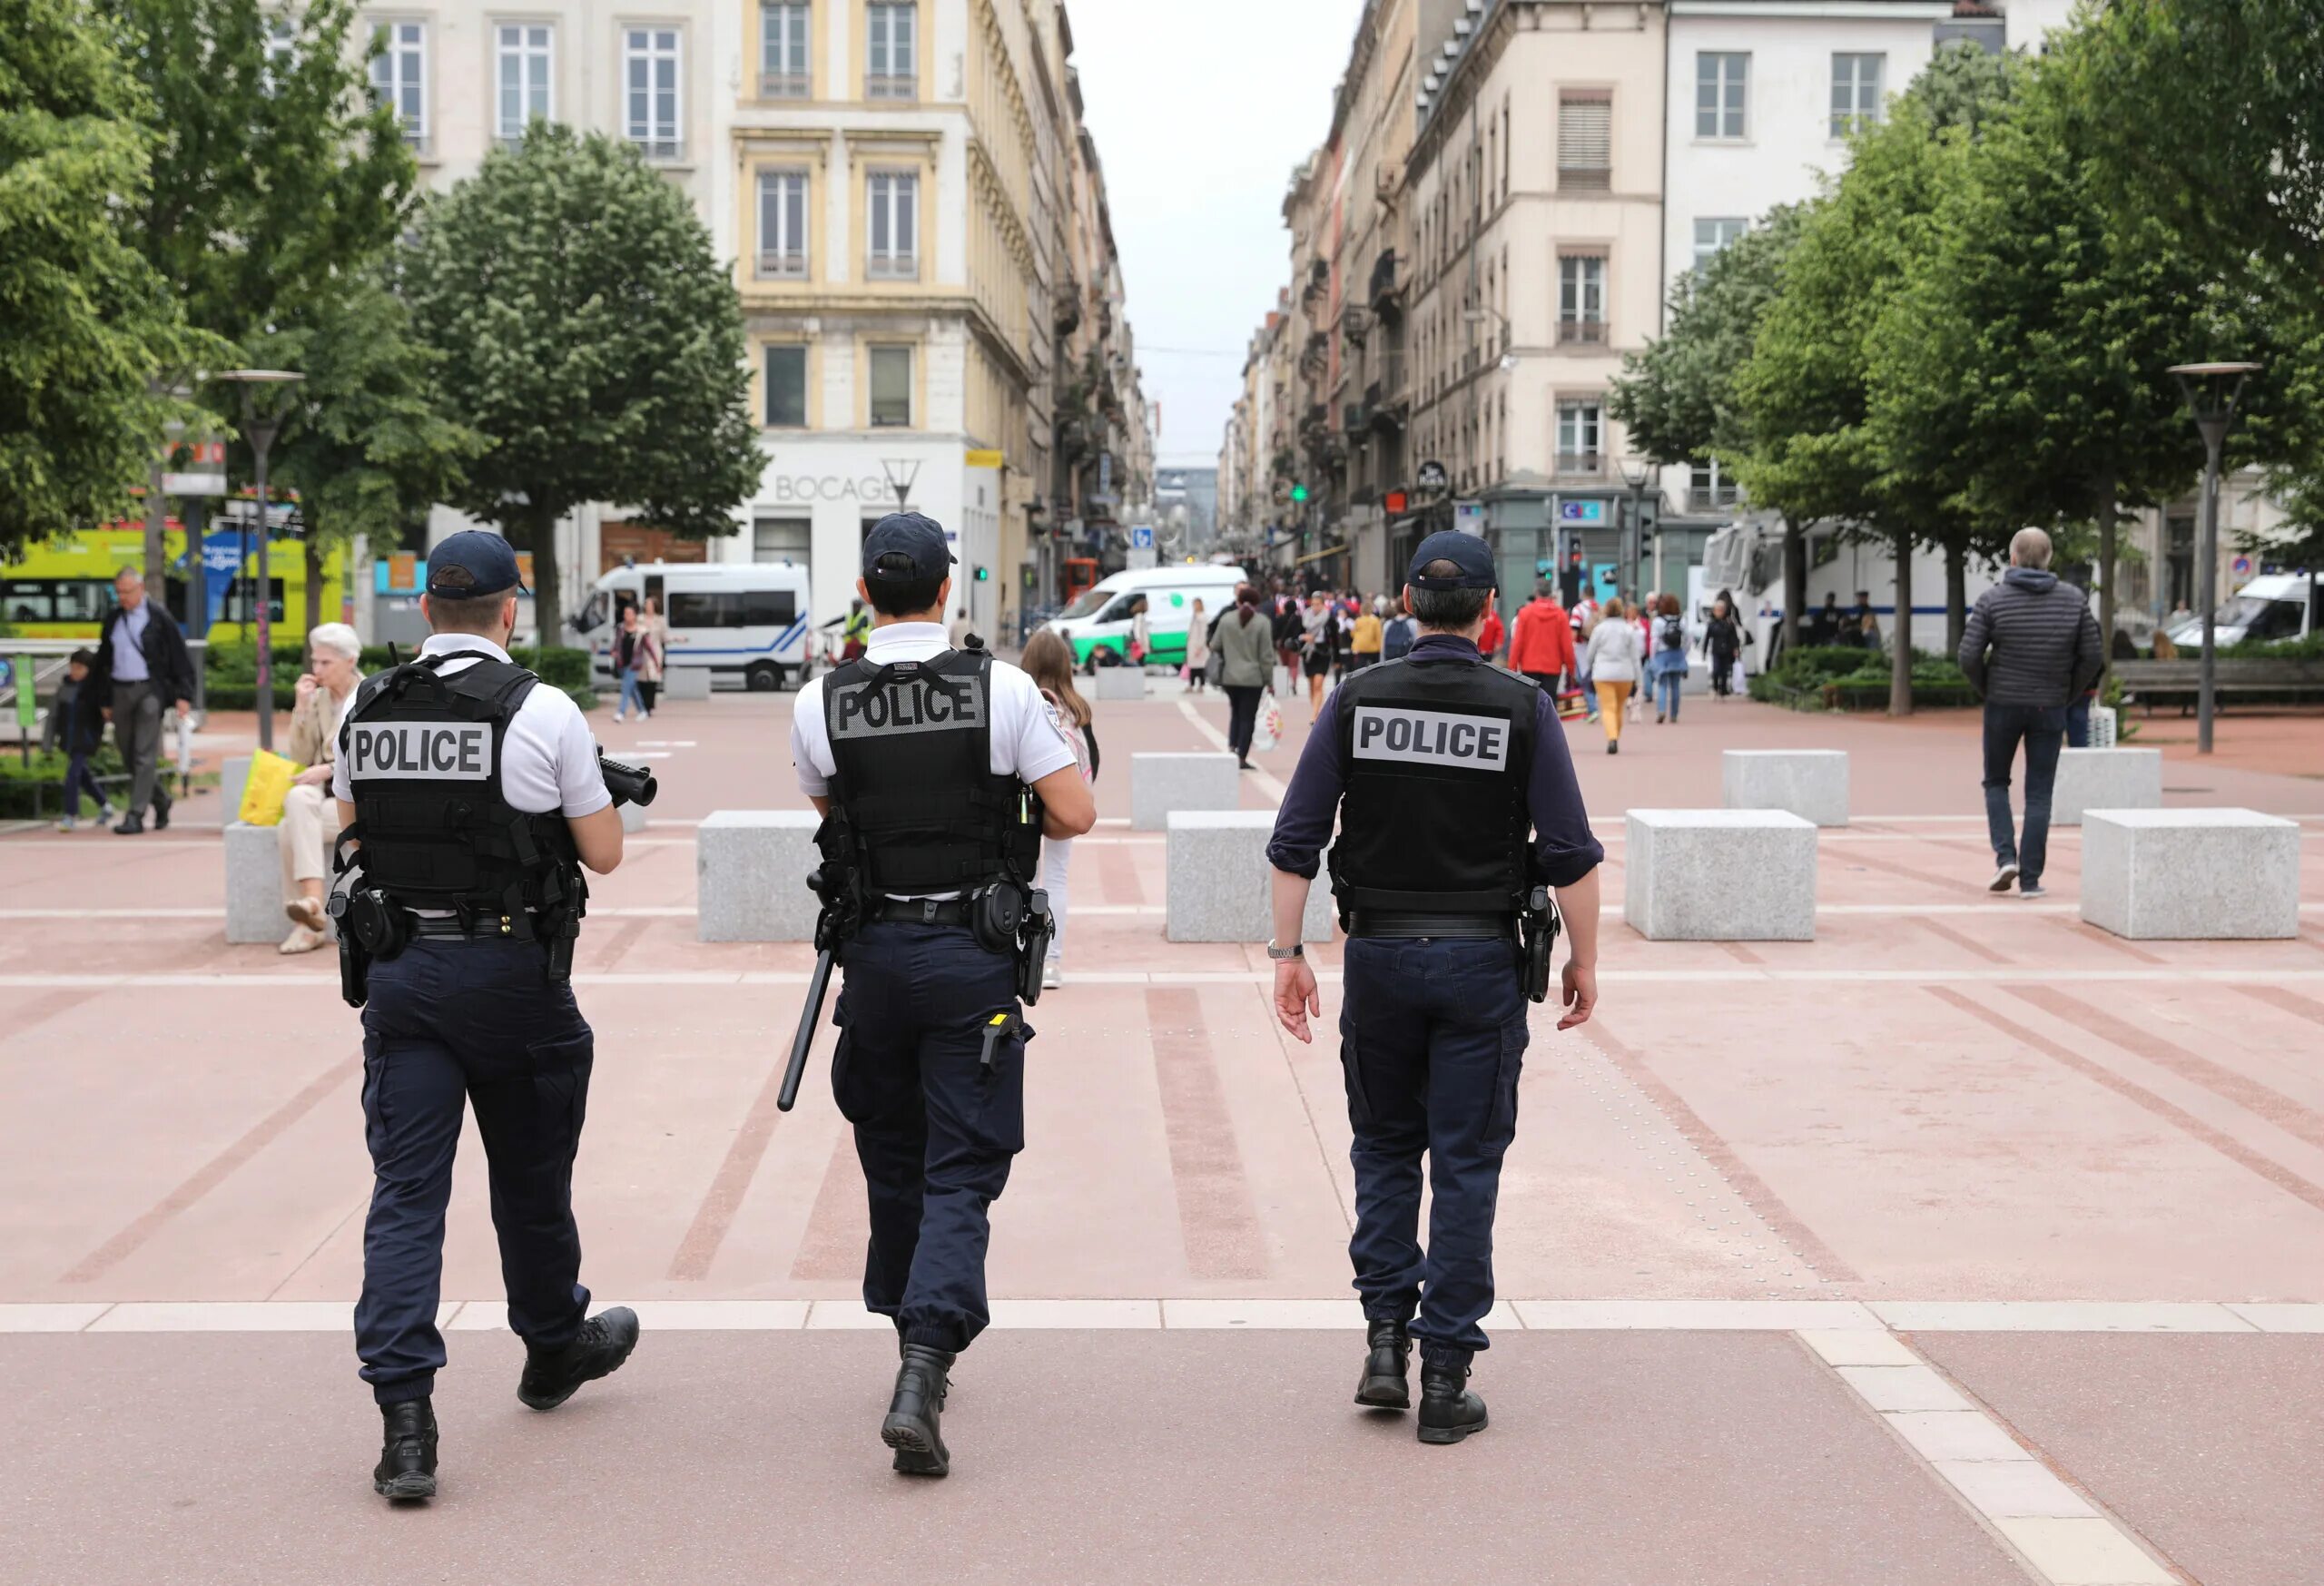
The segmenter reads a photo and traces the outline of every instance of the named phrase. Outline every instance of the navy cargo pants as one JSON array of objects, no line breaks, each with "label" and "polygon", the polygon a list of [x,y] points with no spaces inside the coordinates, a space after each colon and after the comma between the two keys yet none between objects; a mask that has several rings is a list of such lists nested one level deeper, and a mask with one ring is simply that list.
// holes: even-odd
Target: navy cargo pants
[{"label": "navy cargo pants", "polygon": [[[1351,1151],[1356,1187],[1356,1226],[1349,1249],[1366,1319],[1411,1321],[1424,1359],[1459,1363],[1488,1345],[1481,1322],[1493,1303],[1492,1231],[1502,1159],[1514,1134],[1518,1083],[1529,1033],[1516,946],[1506,941],[1354,939],[1346,943],[1341,1027],[1343,1064],[1354,1138]],[[1417,1236],[1424,1153],[1433,1200],[1425,1254]]]},{"label": "navy cargo pants", "polygon": [[428,1395],[447,1353],[437,1325],[446,1214],[465,1105],[472,1101],[486,1157],[511,1329],[531,1347],[561,1348],[577,1335],[589,1296],[577,1280],[581,1251],[569,1197],[593,1059],[593,1036],[568,987],[547,982],[544,948],[518,941],[419,939],[393,960],[372,965],[363,1018],[365,1069],[362,1099],[376,1182],[365,1230],[365,1279],[354,1317],[361,1374],[382,1405]]},{"label": "navy cargo pants", "polygon": [[842,1029],[832,1068],[835,1102],[852,1126],[867,1184],[871,1230],[862,1291],[868,1309],[892,1318],[906,1341],[955,1352],[966,1348],[989,1321],[985,1273],[990,1206],[1005,1187],[1013,1156],[1023,1148],[1024,1030],[997,1044],[990,1068],[981,1061],[984,1028],[995,1014],[1017,1012],[1013,960],[980,946],[967,927],[875,921],[863,926],[844,951],[845,977],[835,1020]]}]

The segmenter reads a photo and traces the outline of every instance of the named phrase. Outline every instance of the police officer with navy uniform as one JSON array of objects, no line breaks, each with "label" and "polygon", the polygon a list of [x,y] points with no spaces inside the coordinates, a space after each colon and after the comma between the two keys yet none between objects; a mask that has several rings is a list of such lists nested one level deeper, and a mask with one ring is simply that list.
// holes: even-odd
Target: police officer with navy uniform
[{"label": "police officer with navy uniform", "polygon": [[[1409,1408],[1408,1361],[1414,1342],[1422,1351],[1421,1442],[1454,1443],[1487,1425],[1484,1402],[1466,1385],[1473,1354],[1488,1346],[1481,1321],[1492,1305],[1492,1236],[1502,1157],[1513,1136],[1529,999],[1547,996],[1553,889],[1570,941],[1560,1030],[1586,1022],[1594,1005],[1600,861],[1552,699],[1530,680],[1486,665],[1476,644],[1497,580],[1489,546],[1478,537],[1446,530],[1424,538],[1411,561],[1404,597],[1423,633],[1406,656],[1353,674],[1337,687],[1306,744],[1271,838],[1276,1011],[1283,1025],[1304,1042],[1321,1003],[1299,941],[1301,919],[1322,851],[1330,842],[1332,882],[1346,933],[1341,1029],[1357,1205],[1350,1252],[1368,1329],[1368,1351],[1355,1402],[1374,1408]],[[1418,1236],[1424,1155],[1433,1197],[1425,1250]]]},{"label": "police officer with navy uniform", "polygon": [[867,1185],[871,1230],[863,1285],[865,1305],[897,1326],[901,1361],[881,1435],[900,1473],[942,1476],[950,1465],[939,1423],[954,1360],[987,1325],[988,1211],[1023,1143],[1024,1026],[1019,1000],[1039,997],[1039,954],[1028,957],[1019,924],[1034,896],[1040,838],[1070,839],[1094,825],[1095,806],[1072,748],[1035,684],[1019,668],[996,661],[973,636],[953,650],[944,628],[953,564],[941,527],[916,512],[884,517],[865,538],[859,590],[874,613],[865,653],[802,689],[793,714],[793,754],[800,785],[826,821],[818,839],[832,887],[846,891],[854,930],[845,943],[832,1080],[837,1107],[851,1123]]},{"label": "police officer with navy uniform", "polygon": [[507,650],[522,591],[516,556],[501,536],[470,530],[449,537],[430,554],[422,610],[433,631],[416,660],[366,679],[347,707],[334,776],[346,864],[330,905],[341,937],[343,992],[364,1009],[364,1116],[376,1182],[365,1227],[363,1290],[354,1315],[359,1355],[385,1423],[374,1490],[393,1501],[431,1498],[437,1490],[438,1431],[429,1395],[446,1348],[437,1325],[445,1217],[465,1105],[473,1104],[487,1161],[510,1325],[527,1349],[517,1396],[542,1412],[623,1364],[639,1336],[635,1314],[619,1306],[590,1319],[569,1191],[593,1061],[593,1037],[568,986],[572,949],[587,892],[580,867],[610,873],[623,858],[623,831],[584,718],[569,697],[511,661]]}]

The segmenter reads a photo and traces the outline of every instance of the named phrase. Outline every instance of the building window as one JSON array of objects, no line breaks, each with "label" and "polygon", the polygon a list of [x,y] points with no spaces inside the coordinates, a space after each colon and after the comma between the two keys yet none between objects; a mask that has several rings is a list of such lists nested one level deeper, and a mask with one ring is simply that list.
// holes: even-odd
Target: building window
[{"label": "building window", "polygon": [[906,346],[875,346],[870,349],[870,424],[875,428],[909,428],[912,421],[912,348]]},{"label": "building window", "polygon": [[804,279],[808,274],[808,174],[803,169],[761,172],[758,180],[758,274],[763,278]]},{"label": "building window", "polygon": [[272,93],[281,75],[296,66],[298,25],[291,19],[279,15],[268,18],[263,46],[264,64],[263,81],[268,93]]},{"label": "building window", "polygon": [[1699,139],[1739,140],[1745,136],[1749,54],[1742,53],[1705,53],[1698,54],[1696,115],[1696,135]]},{"label": "building window", "polygon": [[869,206],[867,277],[875,280],[914,280],[918,279],[917,231],[919,176],[915,172],[872,172],[867,178]]},{"label": "building window", "polygon": [[772,0],[761,5],[761,95],[771,98],[805,98],[812,95],[810,6],[805,0]]},{"label": "building window", "polygon": [[867,34],[866,97],[870,99],[916,99],[917,8],[912,0],[872,0],[866,8]]},{"label": "building window", "polygon": [[1602,344],[1606,339],[1605,292],[1605,258],[1600,255],[1564,255],[1560,258],[1560,316],[1559,337],[1561,343]]},{"label": "building window", "polygon": [[372,84],[376,98],[394,110],[406,142],[419,152],[428,148],[428,125],[425,74],[426,24],[413,20],[384,24],[379,30],[384,47],[371,61]]},{"label": "building window", "polygon": [[804,517],[760,517],[753,521],[753,560],[758,563],[790,564],[803,568],[808,567],[812,543],[812,520]]},{"label": "building window", "polygon": [[502,25],[496,30],[497,120],[497,136],[506,146],[519,144],[533,120],[553,120],[552,79],[552,29],[545,24]]},{"label": "building window", "polygon": [[801,345],[773,345],[765,349],[765,423],[767,427],[801,429],[807,427],[807,349]]},{"label": "building window", "polygon": [[1699,218],[1693,223],[1693,265],[1699,271],[1705,267],[1712,258],[1748,230],[1748,220],[1741,218]]},{"label": "building window", "polygon": [[1610,94],[1603,91],[1569,91],[1561,94],[1558,132],[1559,187],[1562,191],[1608,191],[1610,187]]},{"label": "building window", "polygon": [[1875,124],[1881,119],[1886,55],[1878,54],[1835,54],[1832,58],[1832,78],[1830,134],[1837,140],[1861,127]]},{"label": "building window", "polygon": [[1558,405],[1558,472],[1562,476],[1594,476],[1601,472],[1602,409],[1597,399],[1561,400]]},{"label": "building window", "polygon": [[624,30],[625,134],[647,158],[674,159],[682,156],[680,75],[681,54],[679,32],[669,28],[635,28]]},{"label": "building window", "polygon": [[1689,510],[1692,512],[1712,511],[1735,507],[1739,499],[1739,490],[1735,481],[1725,476],[1721,463],[1712,460],[1689,465]]}]

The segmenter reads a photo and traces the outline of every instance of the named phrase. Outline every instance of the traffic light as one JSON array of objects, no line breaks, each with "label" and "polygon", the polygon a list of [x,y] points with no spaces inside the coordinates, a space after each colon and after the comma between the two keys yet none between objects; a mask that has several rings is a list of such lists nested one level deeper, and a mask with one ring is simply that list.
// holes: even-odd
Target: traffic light
[{"label": "traffic light", "polygon": [[980,583],[989,581],[990,575],[989,567],[980,565],[974,567],[973,575],[974,580]]},{"label": "traffic light", "polygon": [[1310,498],[1307,488],[1303,484],[1295,483],[1291,488],[1290,498],[1294,504],[1304,504]]}]

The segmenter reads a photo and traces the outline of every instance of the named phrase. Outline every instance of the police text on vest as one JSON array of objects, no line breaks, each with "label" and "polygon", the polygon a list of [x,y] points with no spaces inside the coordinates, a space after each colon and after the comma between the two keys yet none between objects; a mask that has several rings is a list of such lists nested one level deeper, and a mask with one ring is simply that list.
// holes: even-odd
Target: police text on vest
[{"label": "police text on vest", "polygon": [[1465,769],[1499,771],[1506,769],[1510,724],[1504,718],[1460,714],[1421,709],[1362,704],[1356,708],[1354,728],[1354,754],[1362,759],[1443,765]]},{"label": "police text on vest", "polygon": [[870,681],[838,687],[832,696],[828,730],[835,739],[881,734],[969,730],[980,726],[986,717],[983,679],[972,677],[947,680],[926,675],[896,680],[885,689]]},{"label": "police text on vest", "polygon": [[349,729],[350,778],[391,778],[421,780],[486,781],[491,774],[491,728],[488,724],[354,723]]}]

